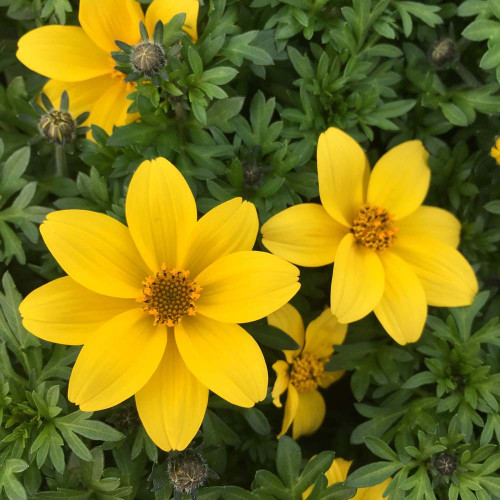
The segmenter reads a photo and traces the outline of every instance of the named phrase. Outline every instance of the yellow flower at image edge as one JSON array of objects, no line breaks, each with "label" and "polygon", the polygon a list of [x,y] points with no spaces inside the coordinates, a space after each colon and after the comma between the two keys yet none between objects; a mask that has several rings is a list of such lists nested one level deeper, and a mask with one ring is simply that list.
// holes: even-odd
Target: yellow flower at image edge
[{"label": "yellow flower at image edge", "polygon": [[[328,486],[331,486],[332,484],[344,482],[346,480],[350,466],[352,465],[352,461],[348,461],[342,458],[336,458],[329,469],[324,473],[328,481]],[[356,494],[351,500],[382,500],[387,497],[382,496],[384,492],[391,480],[390,477],[383,482],[374,486],[362,488],[358,488]],[[313,488],[312,486],[302,494],[303,500],[309,497]]]},{"label": "yellow flower at image edge", "polygon": [[427,165],[428,154],[421,142],[417,140],[405,142],[393,148],[380,158],[371,172],[366,155],[356,141],[339,129],[331,128],[320,136],[317,151],[319,191],[322,204],[306,203],[290,207],[268,220],[262,228],[264,246],[273,253],[299,265],[314,267],[334,263],[331,291],[331,310],[340,323],[347,323],[357,321],[373,311],[389,335],[400,344],[417,341],[421,335],[427,315],[427,305],[449,307],[470,305],[479,287],[474,272],[466,260],[456,249],[459,243],[460,223],[452,214],[440,208],[422,205],[429,187],[430,171]]},{"label": "yellow flower at image edge", "polygon": [[299,289],[297,267],[269,253],[252,251],[258,231],[258,218],[254,205],[236,198],[219,205],[198,220],[195,199],[181,173],[167,160],[159,158],[141,164],[131,180],[126,201],[127,226],[106,215],[83,210],[64,210],[49,214],[41,227],[41,233],[48,248],[68,276],[52,281],[29,294],[19,306],[24,326],[36,336],[51,342],[83,346],[73,369],[69,383],[68,398],[84,411],[101,410],[115,405],[135,395],[139,415],[147,431],[158,446],[165,450],[185,448],[197,432],[206,410],[209,389],[233,404],[249,408],[266,397],[268,379],[267,368],[260,348],[250,335],[236,323],[253,321],[265,317],[285,304]]},{"label": "yellow flower at image edge", "polygon": [[490,153],[491,157],[494,158],[498,165],[499,164],[500,166],[500,138],[499,138],[497,139],[496,140],[494,146],[492,146]]},{"label": "yellow flower at image edge", "polygon": [[123,81],[126,75],[114,69],[115,63],[110,52],[119,50],[115,43],[115,39],[135,46],[140,40],[139,23],[143,21],[151,38],[156,24],[160,20],[166,24],[175,14],[186,13],[185,30],[193,40],[197,41],[197,21],[199,6],[198,0],[153,0],[144,16],[140,3],[134,0],[108,0],[96,2],[95,0],[80,0],[79,17],[81,27],[71,26],[49,25],[34,29],[23,36],[18,43],[17,57],[28,68],[51,79],[44,87],[43,91],[53,102],[57,102],[65,89],[68,93],[71,110],[74,116],[86,111],[91,112],[87,124],[95,124],[103,128],[106,132],[111,133],[113,125],[120,126],[138,119],[138,114],[126,114],[131,102],[127,97],[134,89],[134,84]]},{"label": "yellow flower at image edge", "polygon": [[339,324],[328,308],[321,315],[310,323],[305,332],[303,322],[299,312],[290,304],[285,304],[282,308],[268,316],[268,323],[284,331],[298,343],[300,349],[283,351],[286,359],[277,361],[272,365],[277,377],[272,393],[273,401],[276,406],[281,407],[280,396],[286,391],[288,392],[285,407],[282,429],[278,437],[286,433],[293,421],[292,435],[294,439],[315,432],[322,424],[325,414],[325,402],[317,387],[326,388],[341,377],[345,371],[328,372],[323,369],[333,352],[332,344],[338,345],[343,343],[347,329],[347,325]]}]

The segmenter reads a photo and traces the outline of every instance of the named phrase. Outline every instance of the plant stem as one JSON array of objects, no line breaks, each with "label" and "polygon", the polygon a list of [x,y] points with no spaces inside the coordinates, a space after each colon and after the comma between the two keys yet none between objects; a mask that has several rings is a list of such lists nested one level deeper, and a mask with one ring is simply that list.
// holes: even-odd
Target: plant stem
[{"label": "plant stem", "polygon": [[67,164],[66,153],[62,145],[56,145],[55,148],[56,170],[56,176],[65,177],[67,174]]}]

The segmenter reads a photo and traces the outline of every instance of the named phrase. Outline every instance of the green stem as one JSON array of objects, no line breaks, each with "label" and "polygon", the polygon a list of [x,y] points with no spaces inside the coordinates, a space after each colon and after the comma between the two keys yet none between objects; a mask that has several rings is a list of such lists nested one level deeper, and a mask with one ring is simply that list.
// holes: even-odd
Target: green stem
[{"label": "green stem", "polygon": [[64,177],[67,176],[67,164],[66,153],[63,146],[59,145],[56,145],[55,148],[56,170],[56,176]]},{"label": "green stem", "polygon": [[468,86],[477,88],[481,86],[481,82],[464,66],[461,62],[457,61],[454,68],[456,72]]}]

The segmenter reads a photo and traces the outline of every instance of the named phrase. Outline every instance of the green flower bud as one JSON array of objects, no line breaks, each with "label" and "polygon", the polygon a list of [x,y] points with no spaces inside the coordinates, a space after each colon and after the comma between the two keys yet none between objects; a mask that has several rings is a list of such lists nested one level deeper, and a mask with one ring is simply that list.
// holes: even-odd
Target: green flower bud
[{"label": "green flower bud", "polygon": [[454,41],[449,38],[445,38],[437,41],[433,43],[429,49],[429,59],[432,65],[439,69],[443,68],[447,64],[457,59],[458,55],[456,47]]},{"label": "green flower bud", "polygon": [[457,466],[457,461],[455,456],[448,453],[442,453],[435,459],[434,464],[440,475],[445,476],[449,476],[453,474],[456,470]]},{"label": "green flower bud", "polygon": [[156,74],[164,67],[166,60],[163,48],[159,45],[148,42],[142,43],[135,46],[131,56],[131,61],[132,65],[136,71],[147,76],[152,76]]},{"label": "green flower bud", "polygon": [[206,462],[202,456],[193,450],[185,450],[168,459],[168,474],[176,493],[176,499],[183,493],[194,494],[199,487],[206,481],[209,476],[209,469]]},{"label": "green flower bud", "polygon": [[49,141],[58,145],[62,145],[73,140],[76,136],[76,124],[70,112],[53,109],[42,116],[39,121],[39,130]]}]

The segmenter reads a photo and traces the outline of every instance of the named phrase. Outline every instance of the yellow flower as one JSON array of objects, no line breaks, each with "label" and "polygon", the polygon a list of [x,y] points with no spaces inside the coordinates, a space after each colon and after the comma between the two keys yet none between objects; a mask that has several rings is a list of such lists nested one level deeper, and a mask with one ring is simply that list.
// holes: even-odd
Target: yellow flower
[{"label": "yellow flower", "polygon": [[498,138],[497,138],[494,146],[492,147],[490,152],[491,156],[492,157],[496,160],[497,164],[499,164],[500,166],[500,137]]},{"label": "yellow flower", "polygon": [[139,23],[143,21],[151,37],[156,23],[160,20],[165,23],[178,13],[186,12],[185,30],[195,42],[197,38],[197,20],[199,5],[198,0],[154,0],[149,6],[144,16],[140,4],[134,0],[80,0],[79,17],[81,27],[73,26],[47,25],[30,31],[19,39],[17,57],[28,68],[51,79],[45,86],[43,90],[54,103],[64,90],[68,91],[72,114],[76,116],[85,111],[90,111],[89,124],[96,124],[111,134],[113,125],[122,125],[138,119],[138,113],[126,114],[131,102],[126,96],[134,90],[133,84],[124,81],[125,75],[114,69],[115,64],[110,52],[119,50],[114,40],[122,41],[130,45],[136,45],[140,40]]},{"label": "yellow flower", "polygon": [[[326,471],[325,475],[328,481],[328,486],[336,483],[343,482],[346,480],[352,461],[348,461],[341,458],[335,458],[330,468]],[[351,500],[382,500],[388,497],[383,497],[384,492],[391,480],[390,477],[383,482],[374,486],[363,488],[358,488],[356,494]],[[310,494],[313,488],[312,486],[302,494],[303,500],[305,500]]]},{"label": "yellow flower", "polygon": [[198,430],[206,409],[209,389],[233,404],[249,408],[266,397],[268,378],[266,364],[259,347],[250,335],[236,323],[253,321],[268,315],[286,303],[299,289],[297,268],[280,258],[265,252],[252,251],[258,230],[258,219],[254,205],[236,198],[217,206],[197,221],[195,199],[181,173],[167,160],[160,158],[141,164],[131,180],[126,201],[127,227],[109,216],[84,210],[63,210],[49,214],[41,227],[41,233],[47,246],[68,276],[52,281],[29,294],[20,306],[24,326],[38,337],[53,342],[83,346],[72,372],[67,397],[84,411],[93,411],[111,407],[135,395],[139,415],[149,435],[164,450],[185,448]]},{"label": "yellow flower", "polygon": [[309,324],[305,332],[302,319],[299,312],[290,304],[285,304],[282,308],[268,316],[268,323],[284,331],[296,341],[300,349],[283,351],[286,359],[277,361],[272,365],[277,377],[272,393],[273,401],[277,407],[281,407],[280,396],[288,390],[282,427],[279,437],[286,433],[293,421],[292,435],[295,440],[302,435],[312,434],[320,427],[325,415],[325,402],[317,387],[326,388],[341,377],[345,371],[325,372],[324,366],[333,352],[333,345],[342,344],[346,335],[347,325],[340,324],[328,309]]},{"label": "yellow flower", "polygon": [[456,249],[459,243],[460,223],[451,213],[437,207],[421,206],[429,187],[430,171],[427,165],[428,153],[419,140],[405,142],[393,148],[381,157],[370,174],[368,161],[361,147],[347,134],[336,128],[330,128],[318,138],[318,166],[319,190],[322,205],[307,203],[288,208],[270,219],[262,227],[263,243],[270,251],[298,265],[316,267],[335,262],[331,290],[331,309],[341,323],[357,321],[373,311],[389,335],[400,344],[417,341],[421,335],[427,314],[427,305],[451,307],[464,306],[471,303],[479,287],[471,266]]}]

